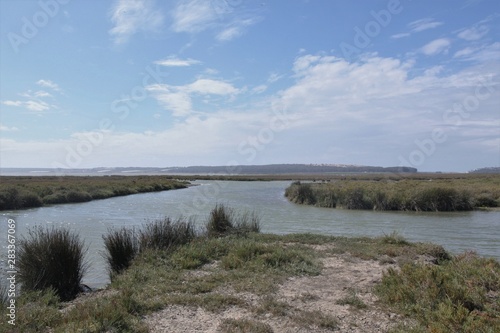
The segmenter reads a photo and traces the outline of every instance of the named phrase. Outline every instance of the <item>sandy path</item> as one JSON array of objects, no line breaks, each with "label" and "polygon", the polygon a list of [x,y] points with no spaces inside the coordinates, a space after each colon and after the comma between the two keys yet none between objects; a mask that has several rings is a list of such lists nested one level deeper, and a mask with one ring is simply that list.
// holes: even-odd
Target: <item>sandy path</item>
[{"label": "sandy path", "polygon": [[[278,288],[273,296],[276,301],[283,302],[292,307],[291,314],[303,311],[319,311],[336,319],[338,323],[337,332],[385,332],[403,319],[377,303],[377,298],[372,291],[375,284],[381,280],[382,272],[392,265],[382,265],[377,261],[363,260],[345,255],[331,255],[322,259],[324,268],[321,274],[317,276],[291,277]],[[153,333],[168,332],[176,333],[185,332],[203,332],[212,333],[219,332],[219,328],[223,320],[228,318],[237,319],[250,319],[269,324],[274,333],[307,332],[331,332],[332,329],[302,324],[296,320],[292,320],[291,316],[283,316],[270,313],[257,314],[253,309],[263,303],[263,297],[251,294],[232,294],[246,301],[246,306],[242,307],[233,306],[220,313],[213,313],[200,308],[180,306],[170,306],[145,318],[147,324]],[[354,292],[367,307],[359,309],[350,305],[340,305],[336,303]],[[226,290],[222,293],[232,293]]]}]

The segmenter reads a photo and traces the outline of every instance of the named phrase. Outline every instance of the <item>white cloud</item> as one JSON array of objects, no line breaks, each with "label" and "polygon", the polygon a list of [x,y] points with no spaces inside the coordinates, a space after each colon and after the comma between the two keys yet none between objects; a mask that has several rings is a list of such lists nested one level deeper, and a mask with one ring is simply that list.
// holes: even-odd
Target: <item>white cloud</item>
[{"label": "white cloud", "polygon": [[393,35],[392,34],[391,38],[396,39],[407,37],[408,37],[412,34],[408,33],[401,33]]},{"label": "white cloud", "polygon": [[9,127],[4,125],[0,123],[0,131],[7,132],[12,132],[20,130],[16,127]]},{"label": "white cloud", "polygon": [[38,100],[20,101],[12,101],[6,100],[8,101],[2,101],[2,104],[10,106],[21,107],[23,107],[31,111],[35,111],[38,112],[48,110],[52,107],[49,104],[43,101]]},{"label": "white cloud", "polygon": [[473,41],[478,40],[485,36],[489,31],[488,27],[484,25],[478,25],[480,26],[476,26],[463,30],[458,33],[458,37],[463,39],[467,41]]},{"label": "white cloud", "polygon": [[202,63],[200,61],[189,58],[187,59],[181,59],[174,56],[171,56],[163,60],[159,60],[154,62],[154,63],[162,66],[173,67],[186,67]]},{"label": "white cloud", "polygon": [[202,31],[212,26],[217,17],[216,13],[211,5],[211,1],[199,0],[187,0],[185,1],[179,1],[178,4],[172,13],[173,22],[172,25],[172,29],[176,32],[183,32],[194,33]]},{"label": "white cloud", "polygon": [[38,91],[34,93],[34,96],[38,98],[48,97],[52,97],[53,96],[49,93],[45,91],[41,90],[42,91]]},{"label": "white cloud", "polygon": [[49,110],[50,108],[49,104],[45,103],[47,102],[39,101],[28,101],[23,103],[28,110],[40,112],[41,111]]},{"label": "white cloud", "polygon": [[41,79],[35,83],[38,85],[44,87],[49,88],[55,91],[60,91],[59,85],[55,83],[50,80],[45,80]]},{"label": "white cloud", "polygon": [[421,19],[411,22],[407,25],[411,32],[407,32],[395,34],[391,36],[391,38],[396,39],[407,37],[411,36],[412,33],[415,33],[424,31],[429,29],[433,29],[443,24],[443,22],[440,22],[436,21],[432,18],[423,18],[425,19]]},{"label": "white cloud", "polygon": [[111,20],[114,24],[113,28],[109,30],[109,33],[113,39],[115,44],[123,44],[127,42],[131,36],[139,31],[150,32],[156,32],[162,27],[164,19],[162,13],[154,8],[154,0],[117,0],[112,7],[110,12]]},{"label": "white cloud", "polygon": [[470,47],[467,47],[458,51],[454,54],[454,58],[458,58],[463,57],[470,55],[476,51],[474,48]]},{"label": "white cloud", "polygon": [[21,101],[14,101],[9,100],[5,101],[2,101],[2,104],[9,106],[13,106],[18,107],[23,105],[23,102]]},{"label": "white cloud", "polygon": [[185,87],[188,92],[192,92],[202,94],[228,95],[238,94],[239,90],[235,88],[230,84],[223,81],[208,79],[199,79],[194,82],[190,84]]},{"label": "white cloud", "polygon": [[414,21],[408,24],[408,26],[411,30],[413,32],[420,32],[426,30],[435,28],[443,24],[443,22],[440,22],[436,21],[432,18],[424,18],[426,19],[422,19]]},{"label": "white cloud", "polygon": [[147,86],[146,88],[160,104],[162,106],[167,110],[171,111],[174,116],[186,116],[193,112],[193,106],[192,99],[197,95],[205,96],[212,95],[226,96],[238,94],[240,91],[230,84],[223,81],[208,79],[202,79],[200,78],[194,82],[186,85],[178,86],[163,84],[158,84]]},{"label": "white cloud", "polygon": [[217,33],[216,39],[223,42],[225,41],[229,41],[242,35],[245,31],[247,27],[252,25],[258,22],[258,21],[257,17],[253,19],[248,19],[236,20],[228,27],[223,30],[218,34]]},{"label": "white cloud", "polygon": [[457,58],[461,60],[471,61],[483,63],[484,62],[497,62],[500,57],[500,42],[495,42],[491,44],[486,44],[481,46],[471,47],[467,47],[463,49],[458,51],[454,54],[454,58]]},{"label": "white cloud", "polygon": [[173,23],[171,27],[174,32],[198,33],[207,30],[211,29],[216,31],[215,36],[216,40],[220,42],[225,42],[230,41],[244,34],[248,27],[260,21],[260,17],[256,16],[255,13],[238,13],[236,9],[239,7],[226,1],[186,0],[178,2],[171,14]]},{"label": "white cloud", "polygon": [[253,93],[258,94],[262,93],[267,90],[268,86],[266,85],[259,85],[255,87],[252,90]]},{"label": "white cloud", "polygon": [[446,38],[442,38],[431,41],[427,44],[421,48],[421,52],[427,55],[434,55],[447,52],[451,44],[450,40]]}]

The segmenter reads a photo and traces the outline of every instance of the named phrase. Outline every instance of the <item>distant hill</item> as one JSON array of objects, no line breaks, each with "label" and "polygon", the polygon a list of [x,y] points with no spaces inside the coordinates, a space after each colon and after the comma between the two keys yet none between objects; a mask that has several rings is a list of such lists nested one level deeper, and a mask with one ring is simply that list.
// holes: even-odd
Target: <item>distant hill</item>
[{"label": "distant hill", "polygon": [[468,172],[471,173],[479,173],[486,174],[484,173],[491,174],[500,174],[500,167],[487,167],[485,168],[481,168],[470,171]]},{"label": "distant hill", "polygon": [[177,174],[219,174],[223,173],[232,174],[298,174],[321,173],[363,173],[367,172],[374,173],[384,172],[401,173],[413,173],[417,172],[417,168],[403,167],[385,167],[367,166],[345,165],[315,164],[272,164],[270,165],[251,165],[229,166],[197,166],[170,168],[167,172]]},{"label": "distant hill", "polygon": [[106,168],[76,169],[24,168],[4,168],[0,169],[0,175],[37,175],[41,176],[60,175],[133,175],[155,175],[164,174],[168,175],[183,174],[197,174],[202,175],[217,174],[221,175],[228,174],[254,175],[292,174],[348,173],[416,173],[418,169],[410,167],[388,167],[368,166],[329,164],[272,164],[268,165],[250,165],[228,166],[198,166],[157,168],[145,167],[128,167]]}]

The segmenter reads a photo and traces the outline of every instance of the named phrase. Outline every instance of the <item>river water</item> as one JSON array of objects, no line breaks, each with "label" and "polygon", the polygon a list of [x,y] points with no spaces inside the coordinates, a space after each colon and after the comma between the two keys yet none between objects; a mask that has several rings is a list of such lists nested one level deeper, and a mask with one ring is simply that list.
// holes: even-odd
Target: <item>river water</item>
[{"label": "river water", "polygon": [[78,233],[88,247],[87,259],[90,267],[83,282],[92,287],[102,287],[109,282],[104,260],[102,256],[103,246],[102,236],[109,228],[125,226],[138,227],[150,221],[167,216],[175,219],[181,216],[193,218],[200,227],[204,224],[209,212],[217,202],[242,211],[254,211],[260,216],[262,232],[280,234],[305,232],[339,236],[378,236],[397,232],[409,240],[431,242],[443,245],[447,250],[456,253],[466,250],[473,250],[484,256],[500,259],[500,211],[484,211],[440,213],[389,212],[342,210],[292,204],[284,196],[285,188],[291,183],[286,181],[259,182],[195,181],[196,186],[178,190],[140,194],[76,204],[59,205],[19,211],[1,211],[2,227],[2,249],[1,258],[5,258],[6,248],[7,221],[10,217],[16,221],[16,236],[19,240],[31,227],[39,225],[46,226],[67,227]]}]

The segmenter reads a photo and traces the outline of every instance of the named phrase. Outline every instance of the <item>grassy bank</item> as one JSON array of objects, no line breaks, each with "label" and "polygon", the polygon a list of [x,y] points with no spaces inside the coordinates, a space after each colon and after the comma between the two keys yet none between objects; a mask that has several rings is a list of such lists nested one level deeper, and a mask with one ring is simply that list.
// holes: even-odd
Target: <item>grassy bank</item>
[{"label": "grassy bank", "polygon": [[140,193],[160,191],[183,188],[187,186],[188,182],[175,180],[165,176],[113,176],[91,177],[68,176],[60,177],[46,177],[42,176],[30,177],[26,176],[20,177],[2,176],[0,179],[0,210],[11,210],[38,207],[45,205],[56,204],[86,202],[94,200]]},{"label": "grassy bank", "polygon": [[295,182],[286,189],[285,196],[293,203],[315,205],[320,207],[353,209],[393,210],[414,211],[464,211],[487,207],[500,207],[500,175],[457,175],[453,178],[448,175],[443,177],[435,176],[428,178],[422,178],[419,174],[419,178],[411,177],[404,177],[400,178],[394,177],[386,178],[382,176],[348,177],[320,183],[305,183]]},{"label": "grassy bank", "polygon": [[[17,326],[11,327],[3,320],[0,324],[0,332],[150,332],[156,325],[149,322],[157,313],[161,319],[175,309],[192,309],[196,312],[205,311],[211,318],[220,317],[217,332],[287,332],[293,330],[307,332],[326,332],[338,330],[346,319],[315,305],[323,296],[331,293],[331,289],[306,291],[309,284],[320,278],[319,289],[327,282],[334,286],[341,283],[341,268],[353,267],[352,276],[346,276],[349,285],[333,303],[345,308],[355,320],[379,314],[384,318],[396,315],[391,332],[495,332],[500,325],[500,264],[495,260],[480,258],[470,252],[454,257],[438,245],[408,242],[396,234],[373,238],[350,238],[303,234],[280,235],[258,234],[258,224],[248,215],[236,215],[218,205],[213,211],[206,224],[206,230],[193,232],[189,224],[168,219],[155,222],[138,232],[138,247],[125,267],[120,266],[107,289],[94,294],[87,295],[68,303],[62,302],[53,290],[26,292],[17,300]],[[365,263],[386,271],[380,279],[376,278],[364,288],[378,296],[379,301],[369,302],[360,297],[360,285],[365,278],[357,279],[358,267]],[[110,233],[114,247],[123,240],[126,246],[132,234],[126,232]],[[289,295],[288,300],[279,291],[283,284],[298,283],[299,292]],[[237,311],[245,317],[223,317],[223,313],[232,313]],[[186,325],[194,321],[192,312],[185,320]],[[159,235],[163,235],[162,240],[152,241]],[[405,322],[404,326],[394,326],[398,322]],[[114,254],[113,258],[123,258]]]}]

